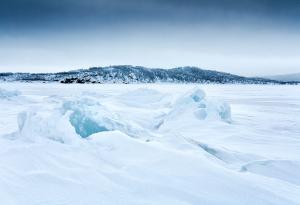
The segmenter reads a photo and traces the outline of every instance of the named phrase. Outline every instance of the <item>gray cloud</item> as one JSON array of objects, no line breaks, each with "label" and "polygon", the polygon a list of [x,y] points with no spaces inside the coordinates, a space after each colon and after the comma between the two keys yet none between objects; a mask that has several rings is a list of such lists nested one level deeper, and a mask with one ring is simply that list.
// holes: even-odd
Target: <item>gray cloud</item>
[{"label": "gray cloud", "polygon": [[193,0],[128,0],[52,0],[2,0],[0,4],[0,22],[1,24],[14,29],[22,29],[22,27],[34,29],[52,27],[73,29],[72,27],[88,25],[93,26],[99,25],[104,26],[114,24],[142,23],[153,22],[166,22],[174,24],[179,23],[196,23],[208,21],[216,22],[225,24],[228,23],[259,23],[286,24],[299,26],[300,14],[300,1],[296,0]]},{"label": "gray cloud", "polygon": [[187,65],[192,65],[210,68],[247,75],[266,74],[270,72],[284,73],[296,71],[300,66],[299,60],[300,4],[300,0],[171,0],[8,0],[1,0],[0,5],[0,71],[20,70],[48,71],[114,64],[126,64],[141,65],[153,67],[171,67]]}]

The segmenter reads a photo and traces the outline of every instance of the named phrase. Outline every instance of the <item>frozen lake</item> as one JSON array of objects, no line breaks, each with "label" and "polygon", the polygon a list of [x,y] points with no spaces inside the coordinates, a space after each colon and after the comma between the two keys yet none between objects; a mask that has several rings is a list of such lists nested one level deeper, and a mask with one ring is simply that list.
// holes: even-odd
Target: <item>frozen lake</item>
[{"label": "frozen lake", "polygon": [[196,85],[156,84],[120,85],[116,84],[88,85],[1,83],[0,94],[0,204],[11,205],[114,204],[177,204],[268,205],[300,204],[300,86],[258,85]]}]

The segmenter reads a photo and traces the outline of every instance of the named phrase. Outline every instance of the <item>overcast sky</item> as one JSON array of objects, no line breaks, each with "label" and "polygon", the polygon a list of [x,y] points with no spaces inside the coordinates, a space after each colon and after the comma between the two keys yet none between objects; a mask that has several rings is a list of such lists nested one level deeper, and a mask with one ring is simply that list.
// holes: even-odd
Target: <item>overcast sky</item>
[{"label": "overcast sky", "polygon": [[170,68],[180,66],[194,66],[251,76],[300,72],[300,0],[295,0],[0,0],[0,72],[18,71],[25,72],[51,72],[98,66],[126,64],[127,65],[138,65],[157,68]]}]

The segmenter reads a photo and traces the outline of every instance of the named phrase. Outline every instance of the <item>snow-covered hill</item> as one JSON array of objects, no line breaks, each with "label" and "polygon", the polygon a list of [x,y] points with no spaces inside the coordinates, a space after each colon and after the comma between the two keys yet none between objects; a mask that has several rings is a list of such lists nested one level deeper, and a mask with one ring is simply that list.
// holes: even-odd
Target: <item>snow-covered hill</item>
[{"label": "snow-covered hill", "polygon": [[296,73],[292,74],[279,75],[269,76],[264,77],[270,79],[275,80],[289,82],[300,82],[300,73]]},{"label": "snow-covered hill", "polygon": [[35,81],[50,82],[73,83],[150,83],[161,82],[176,83],[213,83],[224,84],[228,83],[255,84],[285,84],[282,82],[260,78],[249,78],[231,74],[209,70],[205,70],[194,67],[183,67],[171,69],[151,69],[143,67],[125,66],[112,66],[108,67],[97,67],[86,69],[57,73],[44,73],[40,74],[20,73],[0,73],[0,81],[22,81],[31,82]]}]

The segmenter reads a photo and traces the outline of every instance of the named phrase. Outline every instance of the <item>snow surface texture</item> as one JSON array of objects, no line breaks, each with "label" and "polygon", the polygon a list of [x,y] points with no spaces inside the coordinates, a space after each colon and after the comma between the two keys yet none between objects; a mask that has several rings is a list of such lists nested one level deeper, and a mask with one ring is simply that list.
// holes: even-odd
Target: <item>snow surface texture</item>
[{"label": "snow surface texture", "polygon": [[0,84],[0,153],[0,203],[7,205],[50,205],[119,204],[176,204],[273,205],[300,204],[300,103],[300,86],[266,86],[212,85],[198,86],[190,85],[93,85],[30,84]]}]

